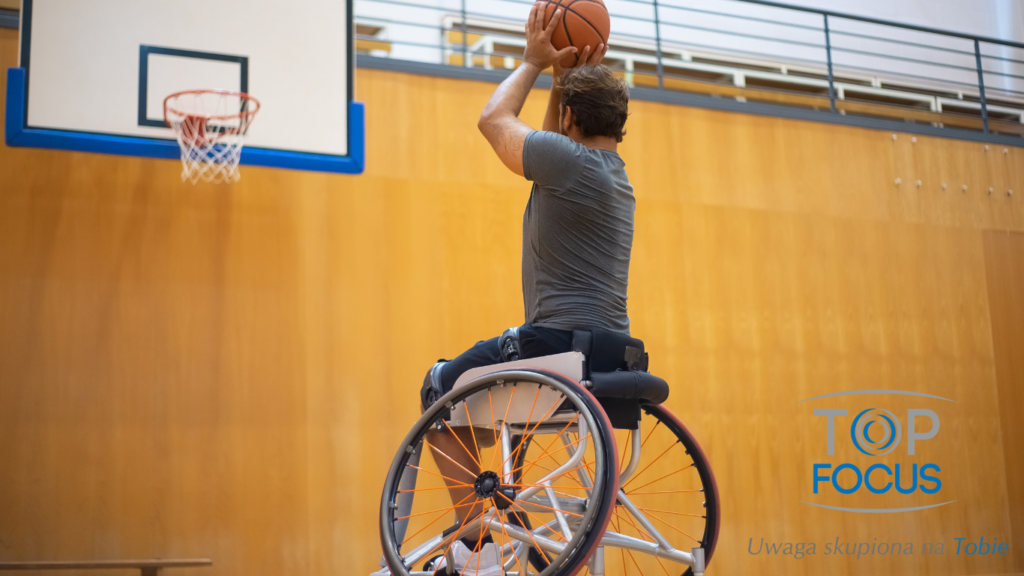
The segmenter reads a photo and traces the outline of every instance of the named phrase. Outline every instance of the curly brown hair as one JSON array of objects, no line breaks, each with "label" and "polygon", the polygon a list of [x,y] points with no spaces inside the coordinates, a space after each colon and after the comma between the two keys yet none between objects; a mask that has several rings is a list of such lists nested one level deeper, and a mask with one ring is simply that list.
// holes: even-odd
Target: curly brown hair
[{"label": "curly brown hair", "polygon": [[624,81],[614,76],[606,65],[574,67],[564,72],[559,80],[562,91],[561,104],[563,111],[566,106],[571,108],[575,116],[575,123],[584,137],[603,136],[613,137],[620,143],[625,135],[624,127],[628,114],[629,92]]}]

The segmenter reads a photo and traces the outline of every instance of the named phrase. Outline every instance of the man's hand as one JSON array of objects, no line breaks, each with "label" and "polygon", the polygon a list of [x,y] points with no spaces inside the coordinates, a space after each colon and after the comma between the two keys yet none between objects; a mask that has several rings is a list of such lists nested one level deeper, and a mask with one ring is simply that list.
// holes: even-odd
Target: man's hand
[{"label": "man's hand", "polygon": [[586,46],[580,55],[576,67],[591,65],[592,66],[596,66],[601,64],[607,51],[607,45],[602,43],[598,45],[596,51],[591,52],[591,46]]},{"label": "man's hand", "polygon": [[561,8],[557,8],[545,27],[544,20],[545,10],[541,9],[536,2],[532,7],[526,26],[526,34],[527,44],[523,58],[523,62],[535,66],[540,70],[544,70],[560,61],[566,56],[577,51],[575,47],[571,46],[556,51],[550,40],[561,12]]}]

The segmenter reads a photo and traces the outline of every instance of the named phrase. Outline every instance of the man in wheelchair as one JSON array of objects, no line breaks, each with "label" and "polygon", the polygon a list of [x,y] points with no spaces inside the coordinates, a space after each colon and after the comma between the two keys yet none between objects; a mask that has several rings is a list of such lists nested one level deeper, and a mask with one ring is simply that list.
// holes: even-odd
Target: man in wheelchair
[{"label": "man in wheelchair", "polygon": [[[522,65],[497,88],[480,116],[478,127],[503,163],[515,173],[533,182],[523,219],[522,280],[526,323],[497,337],[482,341],[452,360],[438,362],[428,372],[420,394],[424,410],[452,388],[457,378],[469,369],[522,358],[546,356],[571,351],[573,329],[597,328],[628,336],[627,289],[633,230],[635,198],[616,145],[623,139],[628,110],[628,88],[601,63],[606,45],[585,48],[575,68],[564,70],[558,63],[577,49],[570,47],[557,52],[549,40],[555,24],[542,22],[544,11],[534,7],[527,25],[527,45]],[[518,117],[528,95],[542,71],[553,67],[553,83],[541,130],[534,130]],[[458,477],[460,466],[473,470],[473,462],[458,447],[459,440],[438,432],[431,442],[454,457],[457,463],[439,464],[443,474]],[[460,520],[481,511],[457,508]],[[471,443],[467,430],[455,429],[463,443]],[[462,499],[466,490],[452,489],[453,503]]]},{"label": "man in wheelchair", "polygon": [[[535,4],[528,19],[523,64],[499,85],[480,116],[478,126],[504,165],[533,183],[523,218],[522,271],[525,324],[478,343],[450,361],[440,360],[426,374],[420,396],[424,416],[407,438],[387,478],[382,506],[382,574],[452,574],[480,576],[573,575],[586,564],[592,574],[604,574],[603,546],[610,545],[689,565],[703,571],[703,562],[671,545],[621,490],[640,465],[642,410],[663,435],[645,440],[671,456],[659,465],[701,470],[697,486],[708,484],[710,470],[689,455],[700,448],[690,442],[684,426],[659,405],[669,395],[666,382],[648,374],[643,343],[631,337],[626,298],[636,201],[616,146],[623,140],[629,97],[626,85],[601,63],[607,46],[585,47],[573,68],[563,70],[559,63],[577,49],[555,50],[550,41],[560,10],[547,23]],[[542,70],[552,67],[554,79],[541,131],[532,129],[517,117]],[[562,354],[552,373],[500,372],[528,379],[458,382],[467,371],[504,363],[514,368]],[[638,493],[660,506],[685,493],[704,492],[702,488]],[[626,452],[618,453],[614,429],[627,429],[628,465],[620,478],[619,461],[625,466]],[[420,454],[430,453],[437,471],[421,466]],[[633,518],[621,519],[616,504],[626,506]],[[413,497],[430,501],[414,511]],[[450,506],[436,495],[450,494]],[[710,542],[691,537],[699,546]]]}]

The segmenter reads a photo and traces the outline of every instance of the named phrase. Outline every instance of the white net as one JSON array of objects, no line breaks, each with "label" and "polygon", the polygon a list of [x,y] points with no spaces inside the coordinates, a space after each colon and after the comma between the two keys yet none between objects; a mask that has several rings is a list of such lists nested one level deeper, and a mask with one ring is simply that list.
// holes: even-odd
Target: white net
[{"label": "white net", "polygon": [[217,183],[238,181],[239,177],[238,165],[246,133],[259,107],[258,101],[244,94],[212,90],[199,90],[178,93],[170,96],[164,101],[165,120],[175,131],[180,148],[183,167],[182,180],[194,184],[200,181]]}]

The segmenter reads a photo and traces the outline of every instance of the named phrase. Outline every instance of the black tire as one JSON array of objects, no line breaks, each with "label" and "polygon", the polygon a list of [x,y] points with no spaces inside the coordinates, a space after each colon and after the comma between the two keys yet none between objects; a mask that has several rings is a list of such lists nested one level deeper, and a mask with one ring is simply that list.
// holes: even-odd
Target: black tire
[{"label": "black tire", "polygon": [[[403,441],[386,477],[380,508],[380,536],[385,561],[393,574],[408,576],[411,568],[418,565],[426,558],[416,558],[410,567],[406,566],[402,546],[397,540],[395,527],[400,479],[413,453],[424,448],[423,441],[429,431],[436,426],[444,427],[444,420],[458,404],[476,393],[485,393],[500,386],[534,383],[553,389],[562,395],[560,411],[567,405],[586,421],[590,439],[588,449],[593,451],[593,486],[588,498],[578,498],[582,510],[570,539],[558,537],[567,542],[561,552],[554,556],[538,576],[567,576],[575,573],[583,567],[602,538],[613,509],[618,488],[618,471],[615,439],[611,425],[597,400],[584,388],[567,378],[543,370],[502,370],[476,379],[450,392],[426,410]],[[457,525],[445,530],[443,521],[428,542],[441,541],[446,542],[458,536]],[[537,564],[543,564],[546,556],[538,553]],[[407,555],[413,553],[411,544],[404,550]],[[431,490],[445,490],[443,482],[439,488],[427,488]],[[492,506],[484,498],[481,505]],[[536,547],[531,547],[531,552],[540,552]],[[529,445],[530,437],[522,443]],[[427,476],[420,474],[421,480]]]}]

